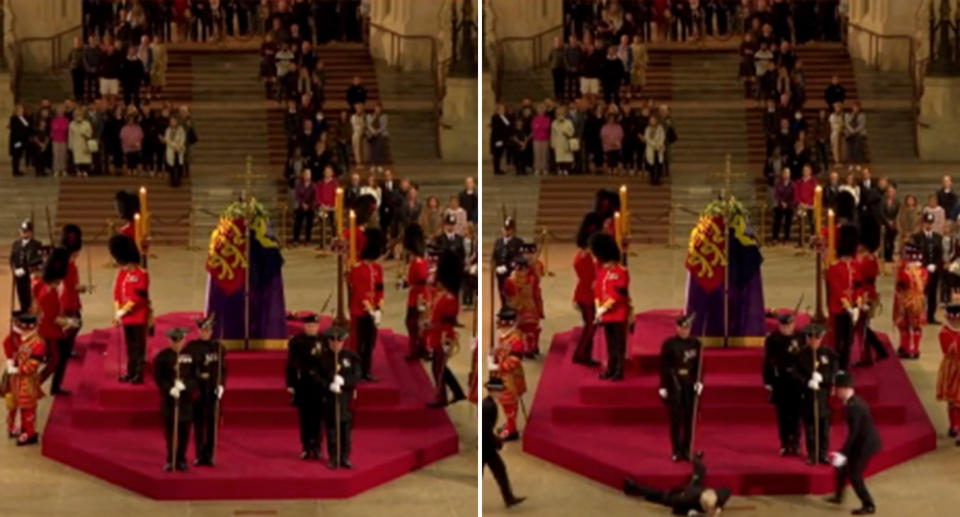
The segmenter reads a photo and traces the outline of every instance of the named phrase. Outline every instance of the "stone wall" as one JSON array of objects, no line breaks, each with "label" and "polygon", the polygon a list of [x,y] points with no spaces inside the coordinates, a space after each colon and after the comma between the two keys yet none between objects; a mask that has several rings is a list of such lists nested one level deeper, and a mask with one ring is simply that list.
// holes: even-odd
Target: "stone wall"
[{"label": "stone wall", "polygon": [[[927,28],[930,0],[905,1],[901,0],[869,0],[851,3],[850,22],[881,35],[892,36],[908,36],[913,38],[915,54],[918,59],[927,54],[928,40],[928,32]],[[888,71],[907,70],[910,57],[910,43],[904,38],[891,39],[887,38],[874,39],[867,32],[851,28],[849,32],[848,46],[851,57],[876,64],[880,70]]]}]

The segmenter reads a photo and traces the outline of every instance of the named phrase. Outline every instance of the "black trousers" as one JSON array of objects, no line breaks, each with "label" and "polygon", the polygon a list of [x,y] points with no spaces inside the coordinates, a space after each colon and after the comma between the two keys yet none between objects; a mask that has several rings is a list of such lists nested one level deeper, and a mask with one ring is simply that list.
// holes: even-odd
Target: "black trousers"
[{"label": "black trousers", "polygon": [[73,69],[71,71],[72,87],[74,99],[79,102],[83,102],[85,98],[84,92],[85,78],[85,73],[83,69]]},{"label": "black trousers", "polygon": [[595,317],[596,309],[594,303],[578,303],[582,318],[583,324],[582,331],[578,339],[577,346],[573,357],[575,360],[586,361],[592,358],[593,343],[596,330]]},{"label": "black trousers", "polygon": [[363,377],[369,376],[372,369],[372,358],[377,336],[377,328],[374,323],[372,315],[367,314],[357,317],[356,325],[357,339],[356,337],[357,348],[357,352],[361,360],[361,373]]},{"label": "black trousers", "polygon": [[490,446],[489,451],[485,450],[483,456],[483,466],[489,468],[497,483],[504,501],[506,503],[514,499],[514,495],[510,483],[505,464],[496,449]]},{"label": "black trousers", "polygon": [[608,362],[606,373],[614,379],[622,379],[626,352],[627,326],[626,322],[604,322],[603,325],[607,342]]},{"label": "black trousers", "polygon": [[95,73],[85,73],[85,87],[84,89],[87,100],[90,101],[94,100],[100,97],[99,86],[99,76]]},{"label": "black trousers", "polygon": [[322,436],[321,431],[324,418],[324,402],[320,394],[322,386],[297,386],[296,404],[299,420],[299,426],[302,449],[307,450],[319,449],[322,444]]},{"label": "black trousers", "polygon": [[353,426],[352,419],[341,419],[340,424],[340,444],[337,443],[336,421],[332,416],[328,416],[326,423],[328,446],[328,454],[331,461],[337,460],[337,447],[340,446],[340,460],[343,461],[349,460],[349,456],[351,451],[352,436],[352,428]]},{"label": "black trousers", "polygon": [[419,325],[420,319],[420,311],[416,305],[407,307],[405,319],[405,326],[407,331],[410,356],[422,356],[425,352],[421,337]]},{"label": "black trousers", "polygon": [[[189,438],[191,423],[190,419],[192,408],[181,405],[177,428],[176,462],[186,462],[186,454]],[[166,444],[166,454],[165,461],[169,462],[172,456],[173,448],[174,418],[174,411],[173,404],[166,402],[162,411],[164,420],[164,433]]]},{"label": "black trousers", "polygon": [[841,498],[847,482],[849,480],[862,504],[865,506],[873,506],[874,502],[864,482],[864,472],[869,462],[870,457],[851,456],[847,458],[846,466],[835,469],[835,495],[839,498]]},{"label": "black trousers", "polygon": [[293,242],[299,242],[300,238],[301,230],[303,230],[305,235],[305,242],[309,242],[311,239],[314,213],[312,210],[304,209],[296,209],[294,212],[295,218],[293,228]]},{"label": "black trousers", "polygon": [[853,337],[854,326],[851,315],[848,312],[844,311],[834,315],[834,333],[835,349],[838,355],[838,366],[840,370],[849,371],[849,367]]},{"label": "black trousers", "polygon": [[20,277],[16,277],[16,290],[20,309],[25,311],[30,309],[32,302],[32,293],[30,283],[30,277],[28,273],[24,273],[24,275]]},{"label": "black trousers", "polygon": [[[825,457],[829,450],[830,440],[830,409],[823,404],[820,404],[818,416],[819,424],[816,423],[813,406],[815,399],[809,396],[804,398],[803,402],[804,408],[803,420],[806,448],[808,458],[814,461],[821,457]],[[822,394],[815,395],[824,398],[828,398],[828,392],[821,390]],[[817,435],[817,425],[819,426],[819,444],[817,444],[815,439]]]},{"label": "black trousers", "polygon": [[896,229],[890,229],[889,227],[884,230],[883,253],[884,262],[893,262],[895,245],[898,233]]},{"label": "black trousers", "polygon": [[773,239],[777,241],[780,234],[780,229],[783,228],[783,240],[786,241],[790,239],[790,233],[792,224],[793,210],[789,208],[783,208],[778,206],[774,208],[773,234]]},{"label": "black trousers", "polygon": [[940,272],[938,268],[935,272],[930,274],[926,288],[927,314],[927,322],[933,322],[938,305],[938,292],[940,277]]},{"label": "black trousers", "polygon": [[175,158],[175,164],[171,166],[169,164],[167,168],[170,175],[170,186],[176,188],[180,186],[184,172],[184,166],[179,158]]},{"label": "black trousers", "polygon": [[561,102],[565,98],[564,93],[566,81],[565,78],[565,70],[562,68],[552,70],[553,87],[554,93],[554,98]]},{"label": "black trousers", "polygon": [[195,448],[195,457],[202,461],[211,461],[213,457],[213,450],[215,438],[215,428],[217,396],[214,390],[216,386],[201,386],[199,398],[194,402],[192,414],[193,421]]},{"label": "black trousers", "polygon": [[493,162],[493,166],[494,174],[498,175],[503,174],[501,164],[504,153],[506,149],[506,141],[500,146],[494,146],[492,152]]},{"label": "black trousers", "polygon": [[11,151],[12,171],[14,176],[22,175],[20,168],[21,160],[26,156],[25,150],[22,145],[20,148],[16,148]]},{"label": "black trousers", "polygon": [[448,400],[447,393],[447,387],[452,393],[454,400],[459,400],[464,398],[464,393],[458,381],[453,373],[446,365],[446,355],[441,350],[434,350],[431,364],[431,368],[435,383],[435,401],[441,403],[446,404]]},{"label": "black trousers", "polygon": [[127,368],[126,372],[127,376],[137,379],[142,379],[144,367],[146,351],[146,334],[147,330],[145,324],[138,324],[136,325],[124,325],[123,328],[126,346],[127,358]]},{"label": "black trousers", "polygon": [[76,333],[71,331],[57,342],[58,354],[58,359],[52,381],[51,388],[55,392],[61,389],[63,379],[65,375],[67,364],[71,357],[76,337]]},{"label": "black trousers", "polygon": [[782,448],[799,448],[800,400],[798,389],[790,380],[777,382],[773,387],[774,404],[776,409],[780,443]]},{"label": "black trousers", "polygon": [[682,455],[689,455],[692,439],[693,407],[696,396],[693,384],[681,384],[678,389],[669,394],[667,399],[670,415],[670,432],[673,454]]}]

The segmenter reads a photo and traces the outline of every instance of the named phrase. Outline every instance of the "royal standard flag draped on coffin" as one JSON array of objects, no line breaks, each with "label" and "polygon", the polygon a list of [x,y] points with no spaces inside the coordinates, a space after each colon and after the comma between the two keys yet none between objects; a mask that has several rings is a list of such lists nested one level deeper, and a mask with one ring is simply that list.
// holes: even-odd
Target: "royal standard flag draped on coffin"
[{"label": "royal standard flag draped on coffin", "polygon": [[[714,345],[722,342],[724,333],[724,279],[728,279],[729,343],[736,345],[761,345],[765,333],[764,310],[761,270],[763,260],[758,241],[750,225],[745,208],[737,200],[711,202],[705,209],[691,232],[685,264],[688,275],[685,311],[696,313],[692,334],[701,337],[705,344]],[[730,258],[726,256],[728,238]]]}]

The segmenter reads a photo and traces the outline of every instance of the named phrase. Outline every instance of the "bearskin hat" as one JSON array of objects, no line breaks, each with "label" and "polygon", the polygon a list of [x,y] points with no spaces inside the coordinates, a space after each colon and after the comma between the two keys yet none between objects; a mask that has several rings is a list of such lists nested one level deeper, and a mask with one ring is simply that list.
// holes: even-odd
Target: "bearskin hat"
[{"label": "bearskin hat", "polygon": [[839,227],[838,232],[836,246],[836,255],[839,257],[852,257],[856,252],[856,248],[859,241],[859,232],[856,226],[852,224],[844,224]]},{"label": "bearskin hat", "polygon": [[60,246],[67,249],[71,253],[82,250],[82,231],[79,226],[72,224],[67,224],[62,229],[61,233]]},{"label": "bearskin hat", "polygon": [[365,238],[364,248],[360,252],[360,258],[364,260],[375,260],[379,258],[383,255],[385,246],[385,237],[383,232],[378,228],[368,228],[364,230]]},{"label": "bearskin hat", "polygon": [[853,195],[849,192],[844,190],[838,193],[835,210],[835,214],[838,219],[842,219],[852,221],[855,217],[857,202]]},{"label": "bearskin hat", "polygon": [[462,275],[463,265],[457,254],[449,250],[443,252],[437,261],[436,272],[436,282],[444,287],[449,291],[453,293],[459,292],[462,280]]},{"label": "bearskin hat", "polygon": [[70,253],[66,248],[58,247],[53,249],[47,257],[43,267],[43,282],[46,283],[63,280],[67,274]]},{"label": "bearskin hat", "polygon": [[115,195],[115,204],[118,216],[125,221],[133,221],[135,214],[140,212],[140,204],[139,197],[135,194],[124,191],[118,191]]},{"label": "bearskin hat", "polygon": [[576,245],[580,248],[588,248],[590,237],[595,233],[601,230],[604,222],[600,215],[596,212],[590,212],[584,216],[577,234],[576,237]]},{"label": "bearskin hat", "polygon": [[620,259],[620,251],[617,243],[614,237],[606,233],[598,232],[593,235],[590,239],[590,250],[599,262],[618,262]]},{"label": "bearskin hat", "polygon": [[602,189],[596,192],[594,211],[601,216],[603,220],[613,216],[614,213],[620,210],[620,198],[618,193],[614,191],[606,189]]},{"label": "bearskin hat", "polygon": [[365,194],[358,197],[353,203],[352,209],[356,215],[356,221],[358,225],[363,225],[368,223],[372,216],[376,212],[377,204],[377,200],[372,194]]},{"label": "bearskin hat", "polygon": [[504,322],[512,322],[516,320],[517,316],[516,311],[512,308],[505,305],[500,308],[498,312],[497,317],[498,320]]},{"label": "bearskin hat", "polygon": [[424,233],[422,227],[418,224],[414,223],[407,226],[404,232],[404,249],[413,254],[419,256],[424,255],[425,243]]},{"label": "bearskin hat", "polygon": [[116,262],[121,265],[132,264],[139,264],[141,260],[139,251],[134,240],[123,234],[113,235],[109,241],[108,246],[111,255]]},{"label": "bearskin hat", "polygon": [[880,226],[876,219],[872,217],[862,217],[860,226],[859,243],[872,253],[877,251],[881,242],[881,231]]}]

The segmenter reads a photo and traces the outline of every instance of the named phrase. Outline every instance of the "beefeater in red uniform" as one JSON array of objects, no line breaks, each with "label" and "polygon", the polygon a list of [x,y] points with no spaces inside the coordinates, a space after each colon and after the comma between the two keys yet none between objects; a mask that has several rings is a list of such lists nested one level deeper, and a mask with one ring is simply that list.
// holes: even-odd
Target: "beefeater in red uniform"
[{"label": "beefeater in red uniform", "polygon": [[826,273],[826,282],[829,314],[832,322],[833,338],[834,347],[839,357],[839,370],[849,371],[849,363],[854,334],[854,325],[860,314],[860,302],[858,288],[860,282],[854,256],[858,240],[858,232],[855,226],[848,224],[839,227],[837,234],[836,254],[838,260],[828,267]]},{"label": "beefeater in red uniform", "polygon": [[622,380],[625,360],[630,318],[632,311],[629,293],[629,272],[620,262],[620,251],[613,236],[605,233],[597,233],[590,240],[591,251],[599,264],[595,286],[596,319],[603,328],[606,336],[608,353],[608,363],[604,372],[600,374],[600,378],[615,381]]},{"label": "beefeater in red uniform", "polygon": [[377,337],[377,331],[382,315],[381,309],[384,297],[384,283],[382,266],[376,261],[382,256],[385,241],[383,233],[377,228],[366,228],[365,246],[360,253],[359,262],[352,267],[349,274],[351,323],[355,337],[356,351],[361,360],[361,379],[371,383],[377,380],[372,374],[372,359]]},{"label": "beefeater in red uniform", "polygon": [[519,256],[514,261],[512,271],[504,283],[503,288],[507,305],[516,311],[518,327],[524,337],[524,348],[521,353],[527,357],[534,357],[538,352],[541,312],[537,302],[536,291],[538,287],[538,280],[535,273],[531,269],[526,256]]},{"label": "beefeater in red uniform", "polygon": [[576,238],[577,252],[574,257],[573,265],[577,280],[573,294],[573,302],[576,309],[580,312],[582,320],[582,329],[572,358],[575,363],[593,367],[601,366],[599,362],[593,359],[592,353],[595,330],[596,307],[594,300],[594,287],[597,274],[597,264],[589,249],[589,239],[595,233],[601,230],[602,221],[596,212],[590,212],[584,217]]},{"label": "beefeater in red uniform", "polygon": [[456,330],[460,308],[459,295],[462,279],[462,261],[454,252],[447,251],[442,253],[438,259],[434,275],[434,283],[425,291],[429,301],[429,318],[424,332],[426,346],[432,357],[432,371],[435,383],[435,398],[427,406],[434,407],[444,407],[448,404],[447,387],[451,390],[453,403],[464,399],[465,395],[455,376],[447,366],[447,361],[459,349],[459,337]]},{"label": "beefeater in red uniform", "polygon": [[504,441],[513,441],[519,439],[519,434],[516,421],[522,397],[526,391],[525,376],[522,363],[522,353],[518,352],[517,348],[522,346],[523,339],[522,334],[516,327],[517,314],[510,306],[503,306],[497,316],[497,339],[495,348],[490,352],[490,362],[488,366],[491,377],[499,378],[503,384],[504,388],[498,395],[497,399],[504,411],[505,421],[504,425],[499,431],[499,437]]},{"label": "beefeater in red uniform", "polygon": [[919,344],[922,337],[922,328],[927,322],[927,300],[925,291],[929,280],[929,272],[923,265],[923,251],[911,241],[904,244],[901,260],[896,273],[893,314],[894,323],[900,332],[900,345],[898,349],[898,355],[903,358],[910,358],[915,359],[919,357]]},{"label": "beefeater in red uniform", "polygon": [[937,400],[947,403],[948,419],[948,435],[953,438],[957,438],[956,445],[960,446],[960,393],[960,303],[954,301],[946,306],[946,319],[939,334],[939,341],[943,355],[938,372],[936,391]]},{"label": "beefeater in red uniform", "polygon": [[142,384],[146,357],[146,341],[152,317],[152,311],[149,296],[150,281],[148,271],[140,266],[141,257],[135,242],[125,235],[116,235],[109,240],[110,253],[120,266],[115,279],[113,294],[115,312],[114,324],[122,327],[126,346],[127,360],[126,373],[118,380],[135,384]]},{"label": "beefeater in red uniform", "polygon": [[58,355],[62,360],[57,363],[53,379],[51,391],[53,395],[69,395],[69,391],[62,389],[62,383],[69,360],[72,354],[76,337],[82,324],[80,292],[87,293],[87,287],[80,285],[77,262],[82,246],[82,231],[77,225],[67,224],[62,229],[60,245],[70,253],[66,275],[59,287],[59,297],[61,314],[66,318],[68,324],[64,329],[64,337],[59,342]]},{"label": "beefeater in red uniform", "polygon": [[[46,351],[44,342],[37,332],[37,319],[35,315],[25,311],[20,311],[13,314],[13,332],[4,339],[4,353],[7,358],[5,367],[8,380],[3,393],[8,411],[7,419],[8,437],[17,439],[18,446],[38,443],[38,434],[36,430],[36,410],[39,399],[44,396],[41,386],[40,377],[45,365]],[[19,412],[21,427],[16,428],[16,417]]]},{"label": "beefeater in red uniform", "polygon": [[411,224],[404,230],[404,247],[407,252],[407,270],[405,278],[401,281],[401,286],[408,289],[405,324],[408,336],[409,352],[405,359],[412,361],[426,357],[426,352],[420,329],[421,318],[425,315],[428,304],[425,294],[429,276],[430,264],[428,259],[424,256],[425,248],[425,241],[422,227],[418,224]]}]

